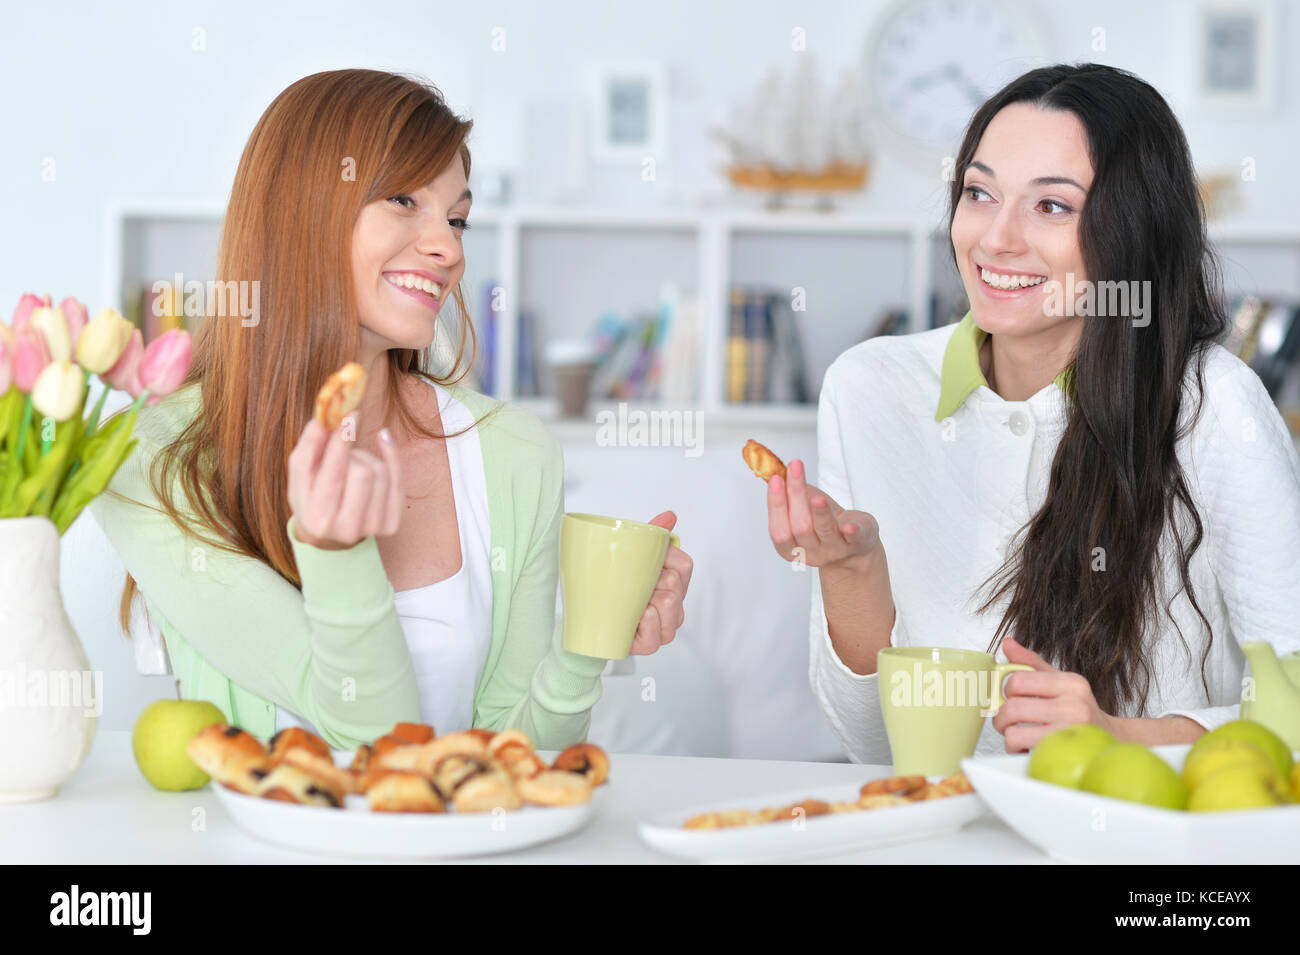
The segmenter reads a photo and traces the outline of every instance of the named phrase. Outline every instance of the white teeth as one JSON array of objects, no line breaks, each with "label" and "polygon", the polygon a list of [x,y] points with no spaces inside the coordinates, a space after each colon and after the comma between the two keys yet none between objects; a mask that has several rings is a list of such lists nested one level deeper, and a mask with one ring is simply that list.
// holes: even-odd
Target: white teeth
[{"label": "white teeth", "polygon": [[1046,281],[1045,277],[1039,276],[1017,275],[1012,276],[995,273],[982,268],[980,272],[981,279],[987,284],[1000,289],[1009,290],[1033,286]]},{"label": "white teeth", "polygon": [[398,287],[409,289],[419,289],[436,298],[440,296],[440,289],[438,285],[429,279],[409,273],[403,273],[399,275],[385,275],[386,280]]}]

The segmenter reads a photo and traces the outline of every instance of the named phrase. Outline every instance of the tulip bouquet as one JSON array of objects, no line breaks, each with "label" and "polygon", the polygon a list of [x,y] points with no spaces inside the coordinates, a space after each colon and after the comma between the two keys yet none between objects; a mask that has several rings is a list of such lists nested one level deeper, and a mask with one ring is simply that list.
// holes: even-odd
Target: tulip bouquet
[{"label": "tulip bouquet", "polygon": [[[71,296],[54,307],[49,296],[23,295],[8,328],[0,323],[0,519],[38,515],[50,518],[61,535],[92,500],[102,492],[137,442],[132,436],[140,407],[157,403],[181,385],[190,362],[191,340],[186,330],[171,329],[144,347],[140,330],[111,307],[88,319],[87,307]],[[124,389],[136,399],[126,413],[98,422],[110,388]],[[107,386],[88,417],[83,414],[91,375],[96,373]]]}]

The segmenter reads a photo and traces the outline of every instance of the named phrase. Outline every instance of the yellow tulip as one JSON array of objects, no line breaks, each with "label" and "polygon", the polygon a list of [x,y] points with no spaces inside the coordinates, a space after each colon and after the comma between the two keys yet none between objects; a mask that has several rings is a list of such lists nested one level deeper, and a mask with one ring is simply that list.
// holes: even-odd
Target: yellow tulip
[{"label": "yellow tulip", "polygon": [[43,306],[33,310],[29,324],[41,332],[48,346],[53,361],[66,361],[71,359],[72,355],[70,332],[66,321],[61,311],[56,307],[47,307]]},{"label": "yellow tulip", "polygon": [[41,414],[58,422],[68,420],[82,405],[85,384],[83,371],[69,360],[53,360],[42,370],[35,380],[31,393],[32,406]]},{"label": "yellow tulip", "polygon": [[113,308],[105,308],[90,321],[81,332],[76,345],[76,361],[84,369],[96,374],[102,374],[112,368],[129,344],[135,326]]}]

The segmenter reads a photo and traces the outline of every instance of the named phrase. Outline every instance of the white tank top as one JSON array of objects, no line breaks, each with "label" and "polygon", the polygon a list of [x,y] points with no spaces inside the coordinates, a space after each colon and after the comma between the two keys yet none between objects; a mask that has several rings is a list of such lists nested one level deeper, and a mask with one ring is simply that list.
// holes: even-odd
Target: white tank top
[{"label": "white tank top", "polygon": [[[434,726],[439,735],[472,727],[474,697],[483,670],[491,640],[492,588],[489,557],[491,534],[485,474],[477,427],[447,439],[446,444],[462,558],[461,568],[455,575],[427,586],[395,592],[395,605],[410,652],[419,691],[421,720]],[[473,424],[473,415],[443,387],[431,382],[437,393],[443,432],[450,434]],[[309,722],[277,705],[276,731],[294,725],[317,731]]]}]

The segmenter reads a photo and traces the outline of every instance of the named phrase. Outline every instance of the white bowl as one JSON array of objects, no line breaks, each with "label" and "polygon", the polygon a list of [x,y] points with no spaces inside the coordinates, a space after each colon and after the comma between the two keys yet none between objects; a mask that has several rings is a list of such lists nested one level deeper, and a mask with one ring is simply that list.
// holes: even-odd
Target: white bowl
[{"label": "white bowl", "polygon": [[[1011,828],[1055,859],[1071,862],[1117,864],[1294,864],[1300,857],[1300,805],[1225,812],[1189,812],[1158,808],[1088,793],[1032,779],[1027,776],[1028,754],[965,758],[961,765],[983,802]],[[1190,745],[1151,747],[1176,770],[1180,770]]]}]

